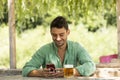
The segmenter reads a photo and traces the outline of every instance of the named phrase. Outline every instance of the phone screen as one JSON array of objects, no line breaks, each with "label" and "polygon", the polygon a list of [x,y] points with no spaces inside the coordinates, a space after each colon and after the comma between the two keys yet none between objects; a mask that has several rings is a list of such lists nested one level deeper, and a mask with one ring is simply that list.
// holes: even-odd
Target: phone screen
[{"label": "phone screen", "polygon": [[55,72],[55,65],[51,63],[47,64],[46,63],[46,68],[50,70],[50,72]]}]

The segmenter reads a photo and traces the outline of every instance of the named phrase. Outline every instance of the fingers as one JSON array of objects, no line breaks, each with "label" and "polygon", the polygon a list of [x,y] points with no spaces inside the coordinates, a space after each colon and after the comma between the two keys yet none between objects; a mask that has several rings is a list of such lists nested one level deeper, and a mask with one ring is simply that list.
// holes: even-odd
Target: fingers
[{"label": "fingers", "polygon": [[45,72],[49,72],[52,73],[56,72],[56,70],[52,68],[45,68],[43,69]]},{"label": "fingers", "polygon": [[56,69],[56,72],[52,72],[47,69],[44,69],[43,71],[44,77],[49,78],[50,77],[54,77],[52,78],[57,77],[63,77],[64,76],[63,69]]},{"label": "fingers", "polygon": [[47,78],[48,77],[54,77],[56,75],[55,72],[52,72],[47,69],[41,69],[40,71],[39,69],[39,73],[38,76]]},{"label": "fingers", "polygon": [[54,75],[55,72],[51,72],[50,70],[45,68],[44,70],[43,68],[43,75],[45,76],[42,76],[47,78],[50,77],[54,77],[55,73]]},{"label": "fingers", "polygon": [[57,70],[55,74],[55,77],[63,77],[64,75],[64,74],[63,70]]},{"label": "fingers", "polygon": [[49,77],[53,77],[55,76],[49,73],[47,74],[45,74],[46,79],[47,78]]},{"label": "fingers", "polygon": [[62,72],[63,72],[63,68],[57,68],[56,71],[57,73]]}]

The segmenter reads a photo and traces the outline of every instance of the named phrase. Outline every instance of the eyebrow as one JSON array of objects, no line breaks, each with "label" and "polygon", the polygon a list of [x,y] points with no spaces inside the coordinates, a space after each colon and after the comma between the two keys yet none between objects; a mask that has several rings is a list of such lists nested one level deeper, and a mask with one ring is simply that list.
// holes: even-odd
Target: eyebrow
[{"label": "eyebrow", "polygon": [[[61,33],[59,34],[63,34],[65,33]],[[54,34],[56,33],[51,33]]]}]

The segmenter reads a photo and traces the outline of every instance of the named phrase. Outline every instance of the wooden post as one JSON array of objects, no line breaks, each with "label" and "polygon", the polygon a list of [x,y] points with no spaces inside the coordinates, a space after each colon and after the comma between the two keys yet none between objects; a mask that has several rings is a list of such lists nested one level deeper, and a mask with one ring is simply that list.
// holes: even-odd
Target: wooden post
[{"label": "wooden post", "polygon": [[15,32],[15,17],[14,4],[14,0],[8,0],[8,18],[9,32],[9,40],[10,48],[9,46],[10,54],[10,69],[15,69],[16,67],[16,44],[15,35],[16,37]]},{"label": "wooden post", "polygon": [[116,4],[117,3],[116,7],[117,15],[117,24],[118,36],[118,57],[120,60],[120,0],[117,0]]}]

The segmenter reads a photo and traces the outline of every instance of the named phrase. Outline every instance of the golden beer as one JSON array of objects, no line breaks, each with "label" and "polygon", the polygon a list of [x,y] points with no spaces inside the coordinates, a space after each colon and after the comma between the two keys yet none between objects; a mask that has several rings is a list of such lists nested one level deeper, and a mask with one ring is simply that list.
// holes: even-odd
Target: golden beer
[{"label": "golden beer", "polygon": [[67,78],[73,77],[73,65],[64,65],[64,77]]}]

